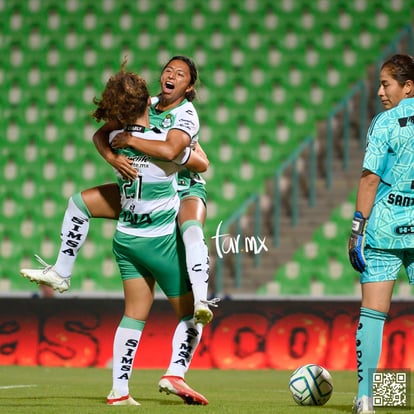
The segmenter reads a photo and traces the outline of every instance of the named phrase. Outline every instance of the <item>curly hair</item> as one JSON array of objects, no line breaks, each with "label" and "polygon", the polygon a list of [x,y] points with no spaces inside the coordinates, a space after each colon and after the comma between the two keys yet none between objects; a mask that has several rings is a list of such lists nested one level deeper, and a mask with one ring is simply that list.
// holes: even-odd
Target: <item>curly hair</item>
[{"label": "curly hair", "polygon": [[107,122],[112,121],[118,121],[121,125],[133,124],[139,116],[143,115],[148,105],[148,100],[150,96],[145,80],[135,73],[125,71],[126,60],[123,61],[120,71],[114,75],[110,77],[106,84],[100,100],[95,97],[93,101],[97,107],[92,115],[98,122],[102,120]]}]

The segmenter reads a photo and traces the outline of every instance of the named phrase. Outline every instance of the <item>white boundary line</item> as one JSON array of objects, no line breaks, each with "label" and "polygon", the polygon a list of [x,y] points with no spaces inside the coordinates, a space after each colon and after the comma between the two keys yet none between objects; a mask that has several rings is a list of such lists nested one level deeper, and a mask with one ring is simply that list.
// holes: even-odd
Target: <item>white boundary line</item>
[{"label": "white boundary line", "polygon": [[[340,395],[356,395],[356,393],[354,392],[350,392],[336,391],[334,387],[332,395],[333,394]],[[289,392],[290,393],[289,389],[275,389],[274,391],[277,393],[285,393]]]},{"label": "white boundary line", "polygon": [[5,389],[9,389],[22,388],[26,388],[37,387],[37,385],[35,384],[31,384],[29,385],[12,385],[0,386],[0,390]]}]

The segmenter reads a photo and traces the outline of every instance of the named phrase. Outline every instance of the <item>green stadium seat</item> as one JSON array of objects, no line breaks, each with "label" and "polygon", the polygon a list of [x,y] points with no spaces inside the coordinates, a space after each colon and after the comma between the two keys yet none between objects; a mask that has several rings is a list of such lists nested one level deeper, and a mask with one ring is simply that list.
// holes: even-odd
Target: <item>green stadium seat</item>
[{"label": "green stadium seat", "polygon": [[39,13],[45,17],[43,19],[39,19],[42,24],[43,22],[43,30],[47,33],[58,33],[61,28],[63,21],[63,16],[65,16],[66,12],[62,3],[63,2],[44,0],[46,1],[39,2],[41,9]]},{"label": "green stadium seat", "polygon": [[[22,241],[22,237],[20,233],[20,229],[7,229],[2,232],[0,239],[0,250],[2,259],[1,268],[2,274],[0,277],[9,277],[15,270],[12,268],[18,263],[21,258],[23,247]],[[8,271],[8,269],[13,269],[12,271]]]},{"label": "green stadium seat", "polygon": [[309,295],[311,286],[311,282],[310,275],[303,271],[301,264],[295,261],[291,261],[277,271],[274,279],[279,285],[280,290],[280,294],[285,295]]},{"label": "green stadium seat", "polygon": [[[27,242],[46,250],[46,257],[53,257],[51,244],[60,242],[51,228],[58,226],[69,196],[75,191],[115,178],[111,168],[95,152],[90,138],[98,126],[89,116],[94,107],[91,98],[100,93],[109,75],[117,71],[124,56],[128,54],[129,66],[145,76],[153,93],[157,93],[160,68],[173,53],[192,55],[199,66],[200,83],[207,99],[196,102],[201,122],[200,140],[211,160],[212,173],[206,174],[210,203],[214,205],[215,220],[228,218],[247,196],[261,188],[262,184],[303,140],[314,133],[316,121],[326,116],[335,104],[358,78],[403,25],[410,22],[411,2],[379,0],[357,2],[341,1],[333,2],[253,1],[243,2],[220,0],[209,2],[199,0],[166,2],[147,0],[132,2],[126,0],[103,2],[99,8],[94,0],[59,2],[55,0],[30,1],[25,8],[17,2],[4,2],[0,18],[3,36],[0,40],[0,49],[4,58],[0,69],[1,105],[0,128],[5,132],[0,167],[4,177],[0,197],[1,208],[8,208],[9,219],[28,224],[35,217],[42,222],[36,230],[43,233],[41,239],[27,237]],[[308,273],[303,291],[312,290],[314,284],[337,280],[332,286],[342,286],[342,275],[335,264],[343,252],[328,246],[322,247],[331,263],[315,266],[326,280],[321,282]],[[93,285],[98,289],[112,289],[112,278],[99,284],[97,274],[107,256],[100,254],[81,263],[85,277],[79,279],[78,289]],[[56,197],[55,215],[46,221],[42,216],[43,199],[52,192]],[[337,236],[344,238],[348,225],[337,214],[331,218],[337,226]],[[301,263],[303,274],[314,269]],[[35,196],[42,200],[32,212]],[[17,199],[22,204],[15,209],[11,206]],[[364,41],[371,36],[371,43]],[[340,291],[348,289],[344,284]]]},{"label": "green stadium seat", "polygon": [[16,243],[18,243],[21,248],[23,254],[28,251],[35,248],[33,241],[34,239],[39,238],[43,235],[44,224],[44,220],[38,220],[36,215],[33,211],[31,212],[26,212],[20,217],[15,221],[16,231],[15,229],[14,239]]},{"label": "green stadium seat", "polygon": [[[356,192],[351,192],[347,201],[333,211],[330,220],[316,230],[312,236],[312,240],[296,251],[293,256],[291,261],[277,270],[275,276],[275,281],[281,286],[283,280],[288,286],[282,290],[291,294],[300,294],[309,289],[309,293],[315,295],[332,295],[351,296],[359,292],[359,275],[350,266],[348,258],[347,245],[355,200]],[[300,280],[304,280],[308,288],[300,290]],[[257,292],[262,294],[267,292],[266,286],[262,286]]]},{"label": "green stadium seat", "polygon": [[97,288],[102,291],[118,292],[122,292],[122,281],[117,265],[114,260],[112,253],[111,255],[106,256],[103,261],[99,263],[101,271],[100,276],[94,279],[96,284]]},{"label": "green stadium seat", "polygon": [[35,292],[39,290],[38,286],[36,284],[32,283],[27,279],[23,278],[19,273],[20,266],[19,262],[14,262],[17,264],[10,266],[8,263],[4,268],[4,275],[7,282],[8,290],[3,293],[7,294],[9,291],[14,292]]},{"label": "green stadium seat", "polygon": [[94,227],[95,223],[91,223],[89,236],[81,250],[74,268],[74,278],[78,278],[78,286],[80,290],[87,290],[92,287],[95,290],[122,290],[122,282],[120,277],[118,268],[112,254],[112,238],[102,243],[102,239],[97,235],[98,233]]},{"label": "green stadium seat", "polygon": [[226,196],[225,191],[229,191],[226,185],[229,181],[230,170],[228,166],[224,166],[220,164],[216,164],[211,166],[209,170],[209,178],[205,177],[207,182],[206,186],[208,194],[208,198],[218,202],[222,202],[225,197],[234,197],[234,191],[229,192]]},{"label": "green stadium seat", "polygon": [[8,80],[9,84],[9,92],[7,98],[7,104],[11,106],[16,108],[18,107],[23,108],[27,107],[30,100],[30,95],[27,90],[26,85],[24,81],[17,77],[13,77]]},{"label": "green stadium seat", "polygon": [[25,173],[25,162],[24,157],[19,154],[18,158],[15,153],[12,155],[7,155],[5,160],[2,164],[3,182],[6,188],[3,195],[5,195],[19,191],[20,191],[21,177],[20,175]]},{"label": "green stadium seat", "polygon": [[8,6],[2,11],[1,16],[4,32],[7,33],[15,35],[18,37],[21,30],[24,30],[24,22],[26,14],[24,7],[20,4],[12,4],[11,2],[7,2]]},{"label": "green stadium seat", "polygon": [[259,137],[260,141],[255,143],[249,147],[245,154],[247,160],[251,163],[256,165],[256,176],[264,178],[270,176],[274,171],[274,165],[279,161],[279,157],[278,150],[274,145],[274,141],[270,138],[268,134],[264,134]]},{"label": "green stadium seat", "polygon": [[324,294],[329,295],[354,295],[356,291],[355,287],[359,280],[358,274],[351,268],[349,264],[338,260],[330,260],[324,272],[320,274],[320,280],[323,284],[324,288]]},{"label": "green stadium seat", "polygon": [[36,201],[40,193],[43,191],[44,186],[43,185],[43,180],[39,178],[36,174],[34,174],[29,170],[25,170],[20,176],[20,183],[16,187],[16,191],[20,191],[22,200],[25,203],[32,203]]},{"label": "green stadium seat", "polygon": [[[353,294],[354,290],[354,285],[349,275],[348,269],[342,259],[342,255],[347,254],[346,246],[342,250],[338,248],[333,249],[329,249],[329,246],[335,243],[331,240],[326,239],[322,241],[313,238],[313,241],[295,253],[294,260],[301,265],[301,276],[311,280],[314,285],[318,285],[322,294]],[[335,253],[340,253],[337,257]]]}]

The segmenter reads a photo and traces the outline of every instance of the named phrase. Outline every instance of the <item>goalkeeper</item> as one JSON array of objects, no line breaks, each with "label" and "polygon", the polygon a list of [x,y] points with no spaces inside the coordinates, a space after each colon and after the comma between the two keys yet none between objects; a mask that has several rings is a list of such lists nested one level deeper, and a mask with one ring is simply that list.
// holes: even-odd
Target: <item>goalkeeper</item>
[{"label": "goalkeeper", "polygon": [[358,373],[358,395],[355,400],[353,412],[359,414],[374,414],[371,379],[372,373],[377,367],[381,352],[383,331],[383,327],[389,311],[394,285],[401,267],[405,268],[410,284],[414,284],[414,82],[414,58],[407,55],[394,55],[382,64],[378,94],[386,111],[376,116],[372,122],[367,135],[367,145],[363,165],[363,171],[360,179],[351,236],[349,240],[349,256],[351,264],[360,274],[362,297],[359,321],[356,336],[356,349]]}]

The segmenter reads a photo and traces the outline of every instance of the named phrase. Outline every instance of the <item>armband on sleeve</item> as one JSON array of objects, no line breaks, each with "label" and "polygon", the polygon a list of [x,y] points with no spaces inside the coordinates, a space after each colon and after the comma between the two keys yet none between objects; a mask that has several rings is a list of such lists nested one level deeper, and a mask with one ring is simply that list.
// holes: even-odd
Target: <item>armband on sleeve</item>
[{"label": "armband on sleeve", "polygon": [[176,159],[174,159],[174,162],[179,165],[183,165],[187,163],[191,155],[191,149],[188,145]]}]

